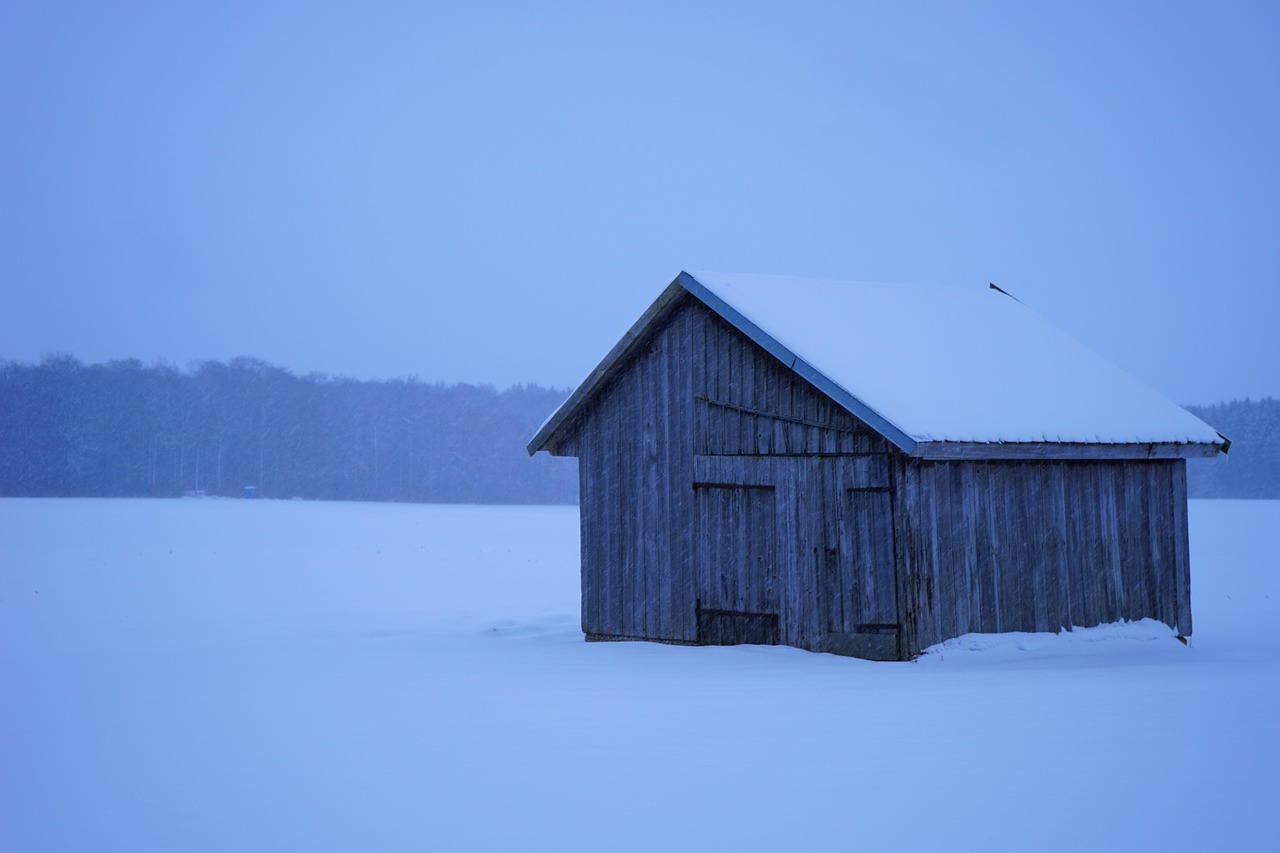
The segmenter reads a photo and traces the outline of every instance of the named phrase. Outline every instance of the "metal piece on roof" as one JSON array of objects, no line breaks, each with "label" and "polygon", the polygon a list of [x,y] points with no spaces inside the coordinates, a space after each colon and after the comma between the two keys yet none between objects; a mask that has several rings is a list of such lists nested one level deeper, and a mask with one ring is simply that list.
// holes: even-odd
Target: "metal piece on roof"
[{"label": "metal piece on roof", "polygon": [[1011,294],[993,283],[989,282],[989,289],[997,291],[1017,301],[1022,302],[1019,300]]}]

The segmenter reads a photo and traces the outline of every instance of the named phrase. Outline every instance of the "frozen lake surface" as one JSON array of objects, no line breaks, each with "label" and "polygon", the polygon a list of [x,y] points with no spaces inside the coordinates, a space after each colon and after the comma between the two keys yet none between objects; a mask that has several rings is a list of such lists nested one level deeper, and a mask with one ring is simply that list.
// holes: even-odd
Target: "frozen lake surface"
[{"label": "frozen lake surface", "polygon": [[1065,634],[965,638],[912,663],[872,663],[775,647],[696,648],[583,642],[578,626],[577,509],[215,500],[0,500],[0,851],[784,850],[811,849],[1259,850],[1275,847],[1280,782],[1280,502],[1191,502],[1193,637],[1188,649],[1161,627],[1141,624]]}]

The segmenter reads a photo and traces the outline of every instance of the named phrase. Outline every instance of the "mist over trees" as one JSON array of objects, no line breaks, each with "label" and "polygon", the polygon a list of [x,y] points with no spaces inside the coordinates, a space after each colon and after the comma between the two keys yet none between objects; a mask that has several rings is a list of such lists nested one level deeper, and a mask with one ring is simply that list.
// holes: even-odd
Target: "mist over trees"
[{"label": "mist over trees", "polygon": [[1226,457],[1204,460],[1188,460],[1188,489],[1190,497],[1225,498],[1280,498],[1280,400],[1269,398],[1253,401],[1246,399],[1206,406],[1188,406],[1189,410],[1231,440],[1232,444]]},{"label": "mist over trees", "polygon": [[[189,370],[129,360],[88,366],[69,356],[52,356],[35,365],[0,361],[0,496],[176,496],[191,492],[234,497],[253,485],[261,497],[471,503],[574,503],[578,497],[575,461],[525,453],[525,443],[567,393],[531,385],[500,391],[488,386],[425,383],[414,379],[367,381],[313,374],[302,377],[254,358],[201,362]],[[1280,498],[1280,400],[1268,398],[1187,407],[1233,441],[1227,457],[1188,461],[1188,489],[1191,497]]]},{"label": "mist over trees", "polygon": [[202,362],[189,371],[131,360],[88,366],[69,356],[53,356],[36,365],[0,361],[0,496],[176,496],[191,492],[232,496],[253,485],[260,497],[472,503],[575,503],[577,482],[574,460],[526,455],[525,442],[568,394],[532,385],[498,391],[488,386],[431,384],[416,380],[364,381],[314,374],[303,377],[253,358]]}]

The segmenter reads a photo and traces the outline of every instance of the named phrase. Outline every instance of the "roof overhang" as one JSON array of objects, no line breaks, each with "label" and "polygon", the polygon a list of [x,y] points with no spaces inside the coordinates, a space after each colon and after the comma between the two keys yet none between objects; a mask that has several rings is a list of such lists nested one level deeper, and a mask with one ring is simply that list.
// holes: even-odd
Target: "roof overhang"
[{"label": "roof overhang", "polygon": [[1208,458],[1227,451],[1231,443],[1223,436],[1223,444],[1181,443],[1098,443],[1068,442],[918,442],[913,456],[927,460],[1126,460],[1192,458]]}]

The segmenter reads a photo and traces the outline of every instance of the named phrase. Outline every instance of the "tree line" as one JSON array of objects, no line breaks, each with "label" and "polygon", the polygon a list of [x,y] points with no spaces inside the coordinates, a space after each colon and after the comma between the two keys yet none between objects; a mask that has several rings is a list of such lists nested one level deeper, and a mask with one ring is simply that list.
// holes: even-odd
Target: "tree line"
[{"label": "tree line", "polygon": [[470,503],[575,503],[578,482],[574,460],[526,455],[525,443],[568,392],[529,385],[498,391],[488,386],[420,382],[415,378],[386,381],[366,381],[315,374],[303,376],[252,358],[197,363],[190,370],[129,360],[87,365],[69,356],[52,356],[35,365],[0,361],[0,496],[177,496],[190,493],[236,497],[252,486],[260,497]]},{"label": "tree line", "polygon": [[[568,394],[530,384],[501,391],[482,385],[427,383],[414,379],[366,381],[315,374],[301,376],[253,358],[200,362],[188,370],[129,359],[88,366],[69,356],[52,356],[35,365],[0,361],[0,496],[176,496],[192,492],[233,497],[250,485],[263,497],[470,503],[574,503],[578,495],[574,461],[524,453],[527,440]],[[1267,398],[1187,407],[1233,441],[1228,457],[1188,462],[1188,486],[1191,497],[1280,498],[1280,400]]]},{"label": "tree line", "polygon": [[1207,460],[1188,460],[1188,489],[1190,497],[1221,498],[1280,498],[1280,400],[1267,397],[1260,400],[1245,399],[1206,406],[1188,406],[1189,410],[1231,440],[1232,444],[1226,456]]}]

